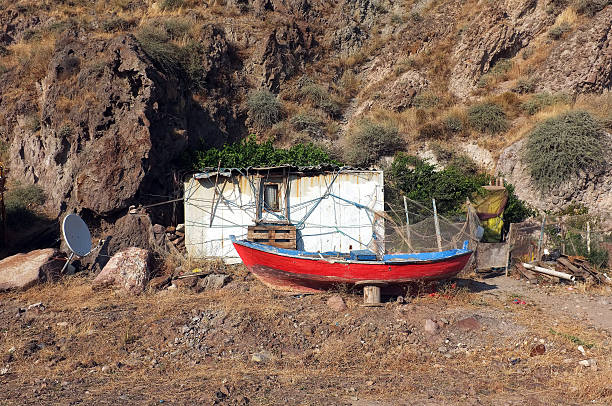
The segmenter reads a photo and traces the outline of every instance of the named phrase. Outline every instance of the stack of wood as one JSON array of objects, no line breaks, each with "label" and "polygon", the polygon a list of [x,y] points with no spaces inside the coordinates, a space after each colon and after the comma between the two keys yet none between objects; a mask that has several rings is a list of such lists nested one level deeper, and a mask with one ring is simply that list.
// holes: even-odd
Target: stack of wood
[{"label": "stack of wood", "polygon": [[166,237],[170,244],[180,252],[185,253],[186,252],[185,245],[185,229],[184,224],[179,224],[176,226],[170,226],[166,228]]},{"label": "stack of wood", "polygon": [[588,262],[585,258],[562,255],[554,261],[536,261],[529,263],[516,263],[516,268],[519,273],[533,283],[537,283],[539,278],[558,283],[562,280],[566,280],[572,282],[581,281],[591,283],[612,283],[611,279],[604,273],[597,272]]}]

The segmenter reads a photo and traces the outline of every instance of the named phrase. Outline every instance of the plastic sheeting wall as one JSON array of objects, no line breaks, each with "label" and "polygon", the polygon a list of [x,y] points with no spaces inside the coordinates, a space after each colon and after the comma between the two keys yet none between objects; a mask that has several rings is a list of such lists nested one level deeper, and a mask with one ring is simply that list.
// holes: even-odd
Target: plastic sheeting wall
[{"label": "plastic sheeting wall", "polygon": [[[297,248],[310,251],[344,251],[367,248],[384,250],[384,224],[382,219],[374,215],[375,211],[384,212],[383,171],[352,171],[314,175],[289,174],[284,185],[280,177],[274,179],[280,183],[280,202],[281,212],[262,212],[261,216],[266,222],[286,218],[297,228]],[[240,261],[228,236],[234,235],[239,239],[245,239],[249,225],[254,225],[257,213],[256,198],[259,193],[259,178],[255,176],[236,175],[231,177],[219,177],[217,188],[222,195],[215,194],[215,177],[204,179],[191,179],[185,182],[185,244],[189,255],[194,258],[221,257],[229,262]]]}]

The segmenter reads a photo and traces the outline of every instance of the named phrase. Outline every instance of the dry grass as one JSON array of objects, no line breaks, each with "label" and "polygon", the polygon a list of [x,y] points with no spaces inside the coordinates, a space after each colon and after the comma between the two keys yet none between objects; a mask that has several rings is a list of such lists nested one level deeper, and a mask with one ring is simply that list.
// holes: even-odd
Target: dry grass
[{"label": "dry grass", "polygon": [[566,8],[563,12],[558,15],[555,21],[555,26],[565,23],[571,26],[575,26],[578,21],[578,16],[575,10],[571,5],[570,7]]},{"label": "dry grass", "polygon": [[[55,285],[43,285],[22,293],[0,295],[2,303],[23,304],[44,301],[48,310],[30,319],[28,329],[22,330],[12,321],[0,339],[0,352],[4,354],[12,346],[17,347],[16,358],[11,364],[12,378],[2,382],[7,394],[15,394],[17,390],[38,388],[38,400],[43,403],[66,403],[74,397],[92,402],[125,396],[133,403],[157,403],[171,393],[173,403],[188,404],[196,400],[211,404],[219,387],[228,386],[232,400],[247,395],[251,404],[275,404],[281,398],[284,404],[332,404],[352,397],[400,403],[408,399],[417,403],[433,398],[444,404],[460,404],[467,394],[489,404],[518,400],[533,404],[544,401],[548,404],[611,400],[609,375],[612,371],[609,359],[610,349],[602,344],[607,337],[602,332],[574,323],[568,317],[554,317],[533,306],[508,306],[509,298],[483,299],[478,292],[450,285],[440,287],[437,295],[413,297],[408,305],[389,304],[380,308],[360,307],[361,297],[343,294],[349,308],[340,314],[330,311],[324,304],[327,294],[295,298],[273,292],[256,282],[248,284],[249,290],[240,294],[230,288],[198,294],[179,291],[166,294],[150,293],[135,297],[118,295],[109,290],[93,292],[86,280],[76,277]],[[238,315],[249,320],[247,334],[227,336],[221,331],[232,328],[226,322],[216,335],[210,335],[201,343],[219,350],[195,363],[180,355],[183,347],[169,346],[181,325],[190,319],[190,309],[224,310],[232,321]],[[476,312],[494,324],[454,339],[470,343],[468,348],[447,358],[437,351],[447,334],[425,337],[421,331],[423,318],[439,315],[456,320]],[[598,371],[575,367],[580,356],[570,336],[596,345],[588,350],[588,356],[598,359]],[[52,333],[61,350],[48,345],[28,358],[22,358],[21,351],[30,340],[39,340]],[[271,341],[280,343],[268,363],[256,364],[250,360],[250,353],[269,346]],[[331,336],[301,338],[293,332],[304,322],[316,326],[316,331],[330,328]],[[41,389],[34,378],[69,382],[70,390]],[[531,359],[528,355],[536,339],[546,340],[546,354]],[[133,353],[148,354],[160,363],[153,368],[148,361],[133,365],[130,360]],[[507,327],[497,330],[498,319],[504,319]],[[168,358],[160,354],[176,350],[180,353]],[[415,335],[424,340],[415,345],[411,342]],[[102,365],[111,365],[107,374],[100,371]],[[233,344],[224,344],[224,336],[232,339]],[[404,326],[392,334],[392,326]],[[514,367],[508,360],[520,358]],[[68,326],[57,325],[57,321],[66,321]],[[129,366],[115,367],[118,361]],[[66,360],[57,354],[69,354]],[[312,341],[318,345],[301,345]]]}]

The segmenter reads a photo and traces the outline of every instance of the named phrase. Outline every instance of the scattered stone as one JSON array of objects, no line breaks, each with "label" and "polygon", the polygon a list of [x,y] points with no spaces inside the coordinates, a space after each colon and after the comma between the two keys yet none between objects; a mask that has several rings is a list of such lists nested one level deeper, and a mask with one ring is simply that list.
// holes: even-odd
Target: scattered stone
[{"label": "scattered stone", "polygon": [[252,354],[251,360],[254,362],[259,363],[263,363],[267,362],[272,358],[271,354],[267,351],[263,351],[256,353]]},{"label": "scattered stone", "polygon": [[29,311],[44,311],[46,308],[41,301],[28,306],[27,309]]},{"label": "scattered stone", "polygon": [[314,327],[310,325],[303,325],[301,329],[304,336],[308,336],[309,337],[314,335],[314,331],[315,331]]},{"label": "scattered stone", "polygon": [[531,349],[530,353],[530,357],[532,357],[545,354],[546,350],[546,348],[544,344],[538,344]]},{"label": "scattered stone", "polygon": [[56,259],[57,251],[54,249],[40,249],[24,254],[17,254],[0,260],[0,291],[15,289],[26,289],[46,279],[55,279],[64,263]]},{"label": "scattered stone", "polygon": [[481,329],[482,327],[481,323],[473,317],[469,317],[464,319],[463,319],[456,322],[456,325],[459,329],[469,331],[475,331]]},{"label": "scattered stone", "polygon": [[586,355],[586,352],[583,346],[581,345],[580,344],[577,348],[580,353],[584,356]]},{"label": "scattered stone", "polygon": [[437,323],[434,321],[430,319],[426,319],[425,321],[424,328],[425,332],[430,334],[434,334],[438,331],[439,327]]},{"label": "scattered stone", "polygon": [[443,346],[441,346],[438,348],[438,352],[442,353],[446,353],[448,351],[447,347]]},{"label": "scattered stone", "polygon": [[584,367],[588,367],[597,368],[597,361],[594,359],[587,359],[579,361],[579,365]]},{"label": "scattered stone", "polygon": [[220,289],[224,286],[231,281],[231,277],[229,275],[221,274],[210,274],[205,277],[198,280],[196,286],[196,291],[199,292],[207,290],[216,290]]},{"label": "scattered stone", "polygon": [[132,247],[119,252],[113,256],[103,269],[93,281],[93,288],[97,289],[113,285],[122,288],[129,293],[136,294],[142,293],[144,289],[149,276],[150,257],[151,253],[143,248]]},{"label": "scattered stone", "polygon": [[106,365],[101,368],[101,372],[105,373],[110,371],[111,367],[107,365]]},{"label": "scattered stone", "polygon": [[0,375],[5,375],[9,373],[9,368],[10,367],[6,366],[2,368],[0,368]]},{"label": "scattered stone", "polygon": [[328,307],[337,312],[341,312],[347,309],[347,307],[342,297],[338,295],[334,295],[334,296],[329,297],[326,303]]},{"label": "scattered stone", "polygon": [[62,321],[64,322],[60,322],[56,323],[57,326],[62,327],[66,327],[68,326],[68,322]]}]

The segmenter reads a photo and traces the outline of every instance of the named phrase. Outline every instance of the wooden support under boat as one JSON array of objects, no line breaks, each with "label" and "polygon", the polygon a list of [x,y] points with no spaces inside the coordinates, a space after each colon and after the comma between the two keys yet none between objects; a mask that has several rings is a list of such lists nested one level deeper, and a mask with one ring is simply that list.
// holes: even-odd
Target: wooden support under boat
[{"label": "wooden support under boat", "polygon": [[379,305],[381,302],[381,288],[378,286],[374,286],[370,285],[368,286],[364,286],[363,291],[364,305]]}]

